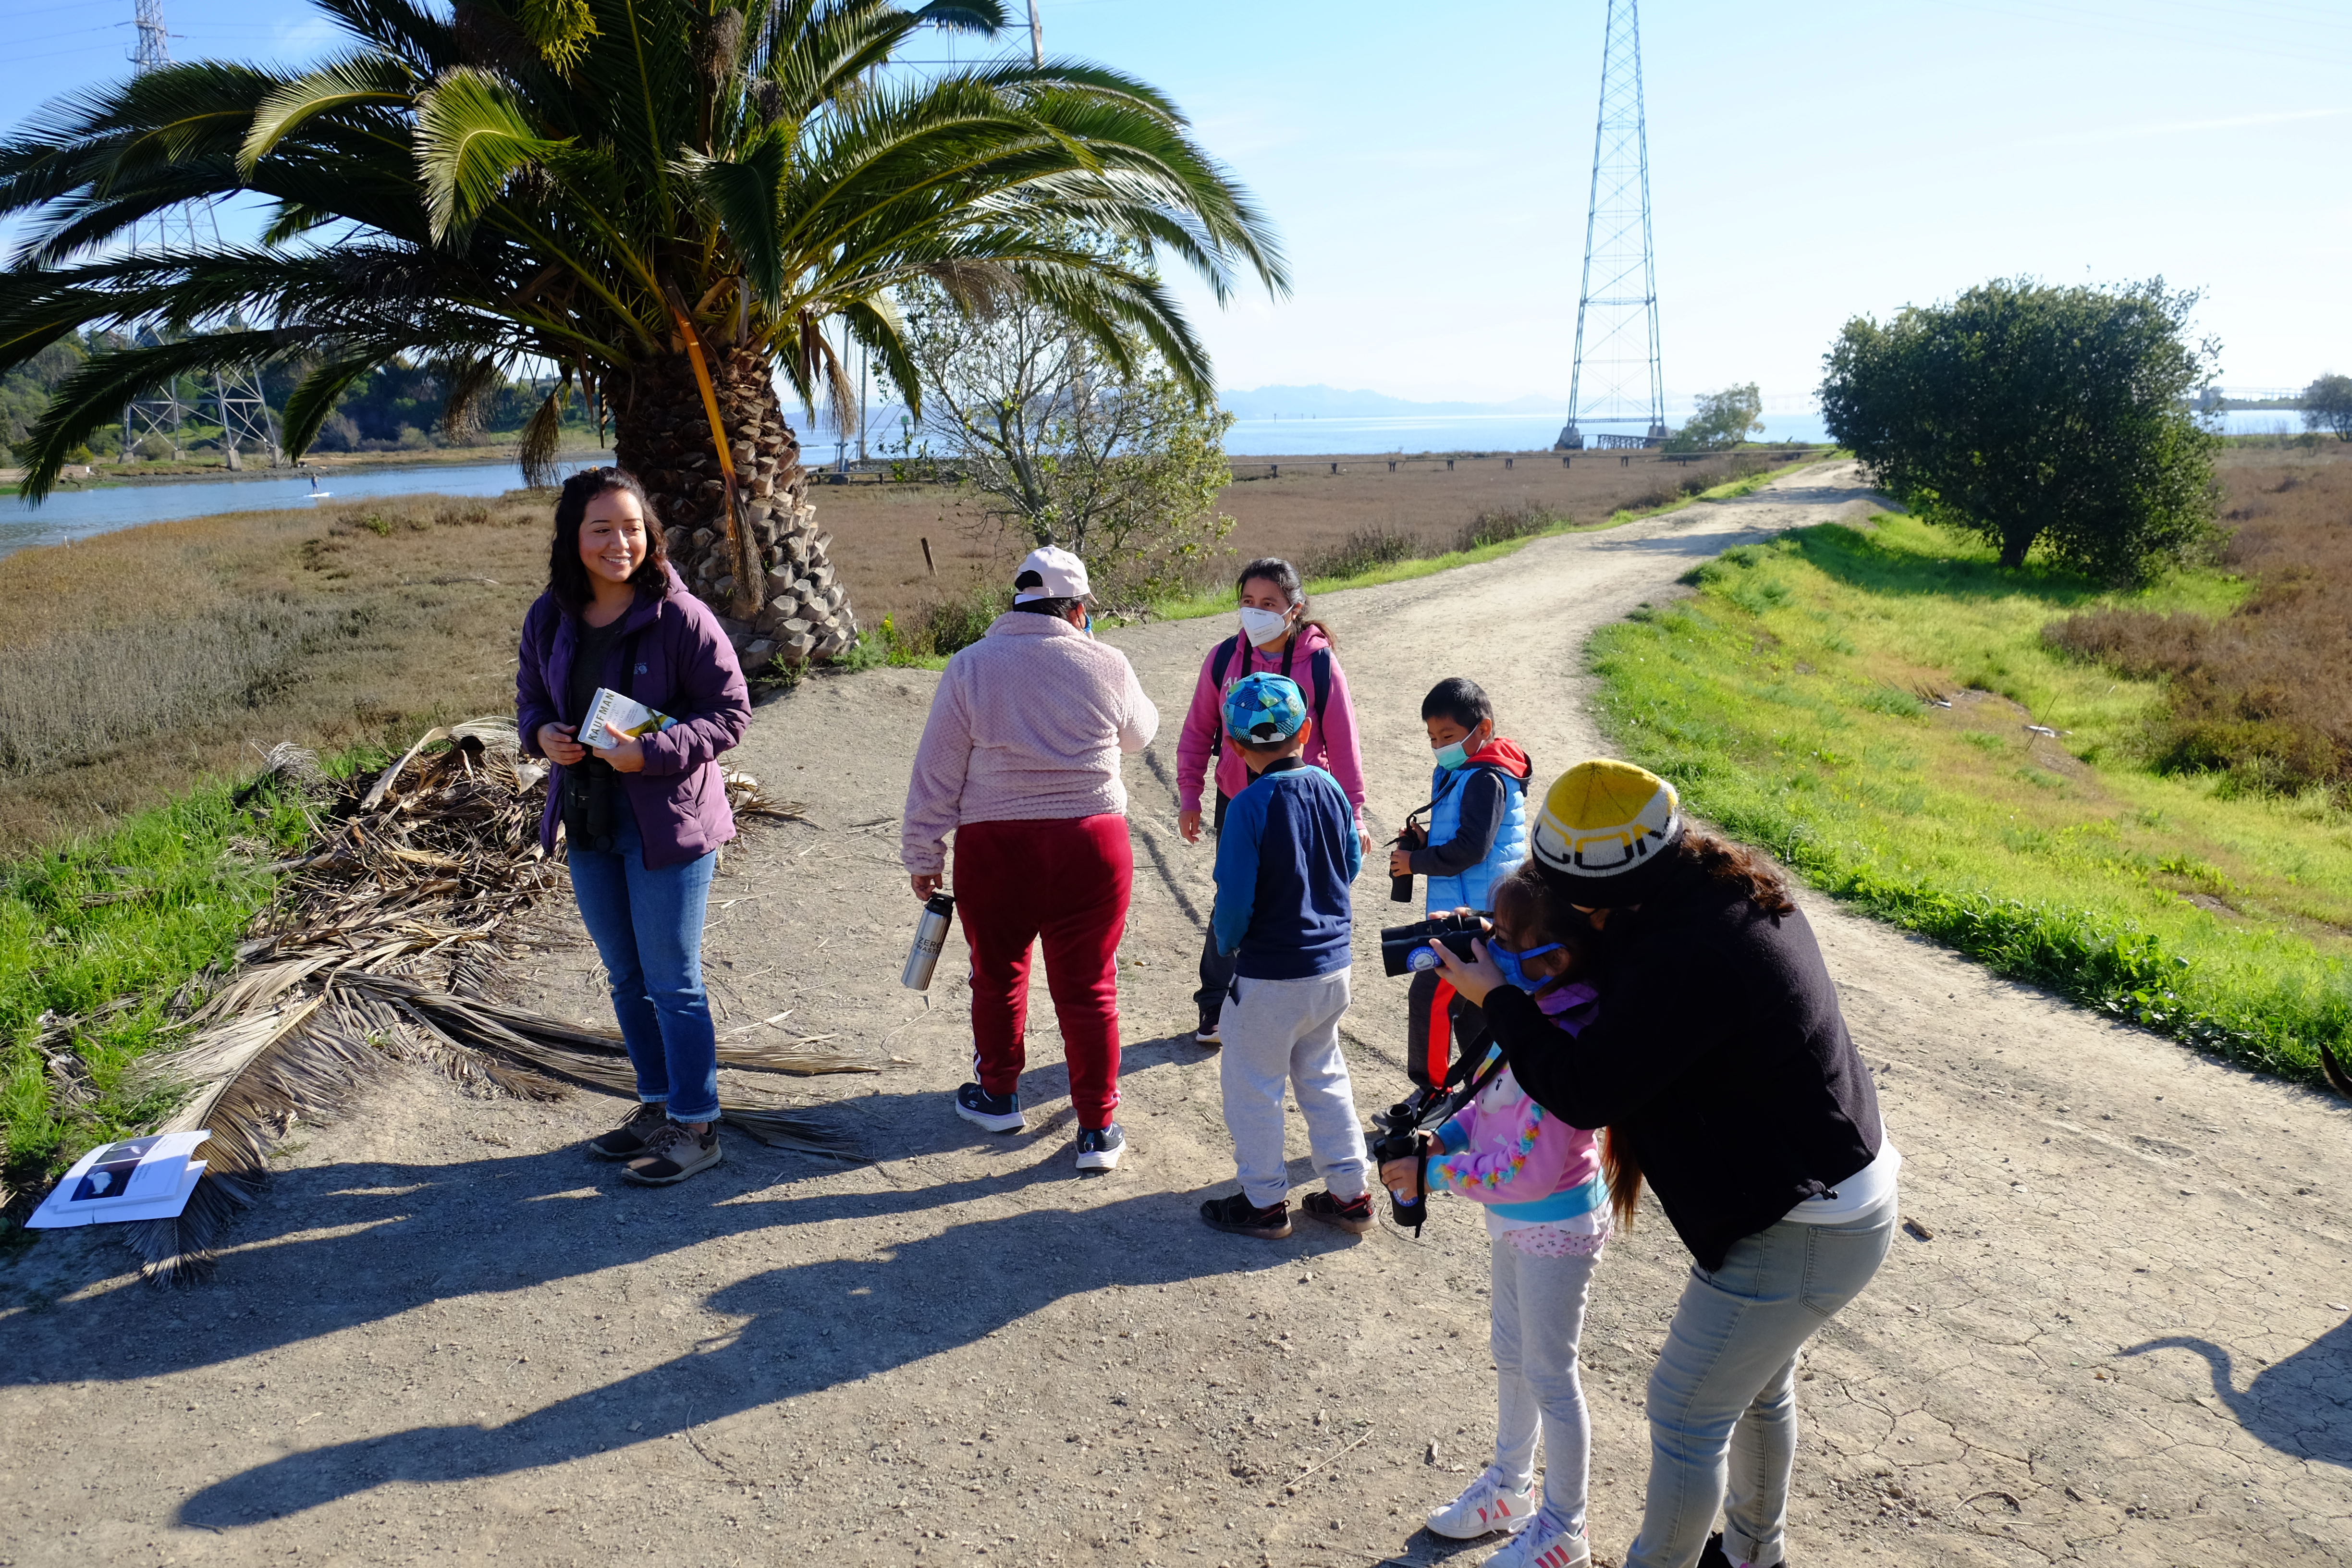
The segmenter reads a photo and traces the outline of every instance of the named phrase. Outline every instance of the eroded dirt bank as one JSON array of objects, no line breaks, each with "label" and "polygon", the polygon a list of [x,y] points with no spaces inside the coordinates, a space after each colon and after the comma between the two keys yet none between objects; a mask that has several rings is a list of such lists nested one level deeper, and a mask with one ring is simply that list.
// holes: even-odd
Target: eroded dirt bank
[{"label": "eroded dirt bank", "polygon": [[[1483,1237],[1473,1215],[1444,1210],[1418,1241],[1387,1227],[1360,1241],[1308,1224],[1277,1245],[1214,1236],[1192,1217],[1201,1193],[1231,1184],[1213,1058],[1190,1042],[1190,994],[1210,859],[1173,833],[1173,722],[1218,621],[1118,633],[1167,718],[1161,740],[1128,771],[1139,872],[1123,961],[1129,1162],[1109,1177],[1079,1180],[1051,1010],[1037,987],[1024,1136],[991,1138],[949,1114],[968,1045],[954,950],[928,1005],[895,984],[914,907],[895,863],[896,814],[933,678],[890,670],[820,682],[762,711],[740,760],[814,818],[761,831],[730,858],[714,898],[711,973],[733,1028],[778,1014],[906,1065],[807,1086],[865,1135],[877,1162],[850,1169],[731,1139],[720,1171],[667,1193],[626,1189],[575,1146],[614,1118],[612,1100],[473,1101],[426,1078],[399,1078],[301,1145],[207,1290],[169,1298],[141,1289],[100,1236],[50,1237],[4,1274],[0,1563],[610,1561],[1368,1564],[1482,1558],[1416,1529],[1484,1460],[1492,1426]],[[1790,1555],[1800,1563],[2322,1563],[2352,1554],[2352,1110],[2116,1028],[1809,898],[1906,1162],[1904,1209],[1932,1239],[1905,1237],[1875,1287],[1817,1342],[1801,1384],[1806,1433]],[[1851,472],[1816,468],[1757,495],[1323,604],[1361,707],[1374,805],[1385,825],[1424,797],[1418,698],[1438,674],[1475,674],[1546,775],[1596,748],[1574,675],[1583,637],[1730,542],[1864,504]],[[1606,1255],[1584,1350],[1596,1419],[1593,1540],[1612,1559],[1632,1536],[1647,1457],[1639,1400],[1686,1259],[1655,1213]],[[1391,908],[1372,877],[1360,883],[1352,1061],[1363,1110],[1398,1092],[1402,988],[1380,978],[1369,938]],[[553,1011],[604,1017],[584,952],[546,953],[518,985]]]}]

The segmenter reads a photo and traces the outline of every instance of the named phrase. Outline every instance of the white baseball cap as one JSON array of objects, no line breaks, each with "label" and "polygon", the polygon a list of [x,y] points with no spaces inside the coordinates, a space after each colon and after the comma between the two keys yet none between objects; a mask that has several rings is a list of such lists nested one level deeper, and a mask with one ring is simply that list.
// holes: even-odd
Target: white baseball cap
[{"label": "white baseball cap", "polygon": [[1042,580],[1040,587],[1020,588],[1014,595],[1014,604],[1044,598],[1086,598],[1090,593],[1087,569],[1082,560],[1073,552],[1055,546],[1045,546],[1032,552],[1023,561],[1015,577],[1016,585],[1022,577],[1034,572]]}]

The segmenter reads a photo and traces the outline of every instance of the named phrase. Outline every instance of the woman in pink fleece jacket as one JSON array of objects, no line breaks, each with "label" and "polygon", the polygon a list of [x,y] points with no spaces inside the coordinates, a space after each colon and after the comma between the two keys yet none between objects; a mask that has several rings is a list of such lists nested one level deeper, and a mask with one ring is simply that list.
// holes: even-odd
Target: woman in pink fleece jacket
[{"label": "woman in pink fleece jacket", "polygon": [[[1287,561],[1271,557],[1253,560],[1242,568],[1237,580],[1239,632],[1218,644],[1204,659],[1180,735],[1176,757],[1180,832],[1187,843],[1197,843],[1202,834],[1204,779],[1213,771],[1217,799],[1211,821],[1212,837],[1222,828],[1231,800],[1248,785],[1248,775],[1235,749],[1223,745],[1223,705],[1226,693],[1243,678],[1258,672],[1292,678],[1308,700],[1312,723],[1302,760],[1332,774],[1349,801],[1364,856],[1370,858],[1373,843],[1361,820],[1365,793],[1352,700],[1328,628],[1311,618],[1299,574]],[[1206,1045],[1221,1044],[1220,1017],[1234,980],[1232,957],[1218,953],[1213,934],[1205,934],[1195,998],[1199,1019],[1196,1039]]]},{"label": "woman in pink fleece jacket", "polygon": [[[1590,1562],[1584,1536],[1591,1425],[1578,1372],[1578,1346],[1589,1286],[1610,1230],[1611,1199],[1594,1132],[1569,1126],[1542,1109],[1504,1067],[1458,1114],[1422,1140],[1424,1158],[1389,1162],[1381,1176],[1391,1190],[1412,1191],[1418,1165],[1426,1191],[1454,1193],[1482,1205],[1491,1242],[1491,1350],[1498,1373],[1496,1459],[1460,1496],[1428,1517],[1433,1532],[1462,1540],[1504,1531],[1516,1538],[1487,1562],[1504,1568],[1572,1568]],[[1579,1034],[1598,1011],[1596,991],[1567,977],[1580,968],[1579,933],[1590,926],[1523,868],[1496,883],[1491,954],[1563,1031]],[[1533,1465],[1539,1427],[1547,1459],[1543,1497],[1534,1497]]]},{"label": "woman in pink fleece jacket", "polygon": [[911,772],[901,830],[901,856],[914,895],[927,900],[942,887],[952,833],[954,894],[970,951],[975,1077],[957,1090],[954,1113],[995,1133],[1026,1127],[1017,1090],[1025,1062],[1025,1027],[1032,948],[1041,944],[1068,1068],[1069,1095],[1078,1121],[1077,1169],[1115,1169],[1125,1140],[1113,1113],[1118,1102],[1118,946],[1127,921],[1133,867],[1119,759],[1150,744],[1160,718],[1122,652],[1092,637],[1087,572],[1077,555],[1050,545],[1030,552],[1015,578],[1013,608],[950,659],[937,689]]}]

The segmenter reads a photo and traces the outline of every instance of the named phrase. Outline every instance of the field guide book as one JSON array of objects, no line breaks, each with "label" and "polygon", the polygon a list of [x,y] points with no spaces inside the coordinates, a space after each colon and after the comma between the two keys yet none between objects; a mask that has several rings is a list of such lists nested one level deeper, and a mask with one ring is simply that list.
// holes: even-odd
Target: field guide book
[{"label": "field guide book", "polygon": [[207,1163],[191,1157],[210,1132],[200,1131],[152,1134],[105,1145],[84,1153],[25,1223],[27,1228],[62,1228],[95,1224],[176,1217],[183,1212]]},{"label": "field guide book", "polygon": [[613,749],[621,742],[605,728],[608,723],[619,729],[625,737],[636,738],[664,731],[675,725],[677,720],[601,686],[595,691],[577,734],[581,742],[599,751]]}]

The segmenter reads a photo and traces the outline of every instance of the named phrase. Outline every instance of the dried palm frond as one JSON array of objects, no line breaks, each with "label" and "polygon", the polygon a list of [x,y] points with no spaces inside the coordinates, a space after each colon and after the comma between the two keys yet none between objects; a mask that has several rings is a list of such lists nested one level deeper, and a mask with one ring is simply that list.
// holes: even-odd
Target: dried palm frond
[{"label": "dried palm frond", "polygon": [[807,809],[803,803],[771,798],[755,776],[730,769],[722,774],[731,812],[739,818],[748,816],[770,816],[786,820],[808,822]]},{"label": "dried palm frond", "polygon": [[[415,1062],[473,1090],[545,1100],[570,1092],[567,1083],[634,1098],[635,1078],[617,1034],[568,1025],[490,998],[500,965],[510,958],[499,931],[562,879],[562,868],[539,845],[547,769],[520,756],[513,724],[496,718],[434,728],[373,779],[321,781],[287,747],[268,752],[272,773],[304,784],[315,826],[300,851],[273,868],[286,875],[236,952],[236,967],[184,1021],[194,1036],[153,1067],[192,1091],[166,1130],[208,1130],[207,1172],[183,1216],[123,1227],[152,1280],[184,1284],[202,1273],[228,1219],[255,1195],[270,1152],[294,1121],[331,1118],[388,1061]],[[722,1118],[764,1142],[840,1157],[854,1153],[850,1136],[820,1117],[772,1098],[722,1096]],[[775,1046],[730,1044],[719,1052],[723,1066],[801,1074],[877,1070],[876,1063],[796,1039]],[[729,799],[740,816],[806,820],[800,804],[770,800],[747,774],[727,774]]]},{"label": "dried palm frond", "polygon": [[174,1076],[208,1086],[162,1127],[163,1131],[205,1130],[212,1134],[200,1150],[207,1168],[186,1209],[174,1219],[137,1222],[126,1226],[125,1243],[142,1258],[148,1278],[159,1283],[188,1284],[210,1267],[212,1243],[233,1213],[251,1200],[255,1184],[266,1172],[268,1153],[298,1115],[324,1121],[341,1110],[376,1064],[365,1040],[319,1019],[326,997],[320,995],[249,1012],[205,1032],[158,1065]]},{"label": "dried palm frond", "polygon": [[[723,1067],[807,1076],[880,1071],[881,1064],[846,1053],[812,1049],[814,1040],[794,1039],[774,1046],[720,1043],[717,1048],[718,1060]],[[625,1045],[617,1032],[553,1021],[480,997],[467,997],[464,1004],[469,1011],[541,1040],[614,1055],[625,1055]]]},{"label": "dried palm frond", "polygon": [[[352,972],[340,978],[339,984],[383,995],[455,1046],[516,1058],[541,1070],[619,1095],[634,1097],[637,1086],[634,1068],[607,1048],[607,1042],[591,1034],[534,1016],[431,989],[401,978]],[[827,1123],[766,1098],[746,1099],[721,1094],[721,1118],[772,1145],[836,1155],[852,1152],[852,1140]],[[581,1049],[572,1041],[592,1040],[592,1048]]]}]

